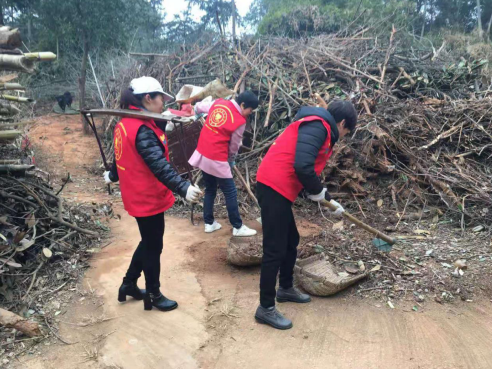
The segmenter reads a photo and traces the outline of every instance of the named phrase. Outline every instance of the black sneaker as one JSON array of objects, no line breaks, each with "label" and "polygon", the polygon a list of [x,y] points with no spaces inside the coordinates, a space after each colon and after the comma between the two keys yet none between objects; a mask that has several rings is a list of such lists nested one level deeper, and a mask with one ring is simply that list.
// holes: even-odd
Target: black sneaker
[{"label": "black sneaker", "polygon": [[121,302],[125,302],[127,296],[130,296],[137,300],[143,300],[145,293],[146,295],[146,291],[142,289],[139,289],[136,283],[136,282],[129,281],[124,279],[122,284],[119,289],[118,296],[118,301]]},{"label": "black sneaker", "polygon": [[293,327],[292,321],[286,318],[279,312],[277,310],[275,306],[269,308],[265,308],[260,305],[257,309],[255,315],[256,320],[260,323],[266,324],[271,326],[277,329],[284,330],[289,329]]},{"label": "black sneaker", "polygon": [[311,301],[311,297],[307,294],[302,293],[298,289],[293,287],[286,289],[280,287],[277,291],[276,298],[278,302],[288,302],[303,303],[307,303]]},{"label": "black sneaker", "polygon": [[146,294],[144,298],[144,310],[150,310],[154,307],[162,311],[170,311],[176,309],[178,306],[178,302],[174,301],[167,298],[159,292],[158,294],[154,294],[150,293]]}]

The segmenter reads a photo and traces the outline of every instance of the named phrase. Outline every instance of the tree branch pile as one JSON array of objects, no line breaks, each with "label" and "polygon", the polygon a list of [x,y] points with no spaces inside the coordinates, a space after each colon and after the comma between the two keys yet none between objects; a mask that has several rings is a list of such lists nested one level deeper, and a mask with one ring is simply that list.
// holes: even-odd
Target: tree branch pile
[{"label": "tree branch pile", "polygon": [[[239,157],[239,167],[245,172],[244,162],[249,169],[247,178],[254,189],[256,168],[276,136],[290,123],[301,106],[320,104],[313,96],[315,92],[327,103],[336,98],[352,100],[360,113],[359,127],[352,139],[340,143],[324,175],[330,191],[352,203],[353,210],[369,210],[372,203],[382,200],[392,215],[404,209],[409,196],[413,197],[408,210],[449,212],[452,219],[463,226],[479,224],[489,225],[492,209],[491,162],[492,150],[490,81],[481,70],[489,61],[472,59],[449,48],[445,42],[438,48],[400,41],[395,28],[385,34],[366,36],[367,29],[359,30],[350,35],[324,35],[305,39],[263,38],[256,40],[243,40],[237,49],[222,40],[204,47],[194,45],[174,54],[147,59],[139,71],[127,71],[121,87],[125,88],[136,74],[153,76],[165,82],[167,89],[175,94],[183,84],[200,80],[202,85],[218,77],[231,88],[244,86],[260,95],[261,107],[249,122],[244,143],[250,149],[243,149]],[[250,203],[244,193],[244,204]],[[118,102],[116,93],[112,102]]]}]

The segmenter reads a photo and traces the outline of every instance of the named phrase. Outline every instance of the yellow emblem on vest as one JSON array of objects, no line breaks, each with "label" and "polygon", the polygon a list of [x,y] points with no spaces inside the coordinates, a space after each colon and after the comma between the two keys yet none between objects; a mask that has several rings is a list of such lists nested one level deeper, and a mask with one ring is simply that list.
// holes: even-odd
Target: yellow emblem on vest
[{"label": "yellow emblem on vest", "polygon": [[215,108],[211,113],[209,121],[209,125],[212,127],[219,128],[217,127],[223,126],[226,122],[228,118],[228,114],[226,110],[222,108]]},{"label": "yellow emblem on vest", "polygon": [[118,162],[120,160],[122,155],[123,149],[123,143],[121,130],[118,126],[115,131],[114,138],[114,146],[115,158]]}]

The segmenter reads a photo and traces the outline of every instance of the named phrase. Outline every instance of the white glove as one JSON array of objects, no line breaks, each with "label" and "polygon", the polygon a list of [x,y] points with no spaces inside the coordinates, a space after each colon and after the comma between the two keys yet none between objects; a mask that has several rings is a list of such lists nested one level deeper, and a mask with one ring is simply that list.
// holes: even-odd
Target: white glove
[{"label": "white glove", "polygon": [[175,127],[174,123],[170,122],[168,122],[165,128],[165,131],[168,133],[172,132],[175,128]]},{"label": "white glove", "polygon": [[192,185],[191,184],[188,188],[186,196],[186,200],[189,202],[193,203],[197,203],[199,200],[200,196],[204,195],[203,194],[201,190],[197,187]]},{"label": "white glove", "polygon": [[330,200],[330,203],[338,208],[334,211],[329,212],[336,217],[341,217],[344,211],[345,211],[341,204],[333,200]]},{"label": "white glove", "polygon": [[105,171],[103,176],[106,184],[111,184],[112,182],[109,175],[110,175],[110,171]]},{"label": "white glove", "polygon": [[313,201],[315,202],[319,202],[325,199],[325,195],[327,191],[327,188],[324,188],[319,194],[313,195],[308,195],[308,198]]}]

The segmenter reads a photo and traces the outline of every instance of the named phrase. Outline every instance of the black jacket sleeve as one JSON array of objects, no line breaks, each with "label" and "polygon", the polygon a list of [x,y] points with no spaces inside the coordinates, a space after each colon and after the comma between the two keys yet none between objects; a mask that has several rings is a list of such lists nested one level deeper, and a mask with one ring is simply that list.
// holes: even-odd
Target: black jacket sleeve
[{"label": "black jacket sleeve", "polygon": [[115,158],[113,158],[113,162],[109,171],[109,177],[112,182],[118,182],[119,180],[119,178],[117,170],[116,162]]},{"label": "black jacket sleeve", "polygon": [[302,124],[299,128],[296,148],[294,168],[296,175],[306,191],[310,194],[318,194],[323,190],[323,186],[315,171],[314,167],[315,161],[321,148],[327,137],[328,133],[326,129],[321,121],[312,121]]},{"label": "black jacket sleeve", "polygon": [[156,178],[172,191],[184,197],[185,197],[190,183],[181,177],[167,160],[164,155],[164,147],[154,132],[149,128],[142,125],[138,130],[135,143],[137,151]]}]

